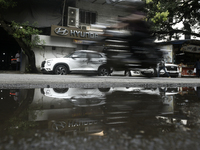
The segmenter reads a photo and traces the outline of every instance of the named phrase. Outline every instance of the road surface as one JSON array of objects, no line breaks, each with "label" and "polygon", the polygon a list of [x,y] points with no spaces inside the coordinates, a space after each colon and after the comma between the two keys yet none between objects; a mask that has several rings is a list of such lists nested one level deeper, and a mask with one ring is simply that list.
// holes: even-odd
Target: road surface
[{"label": "road surface", "polygon": [[0,73],[0,88],[6,89],[19,88],[43,88],[48,87],[57,88],[72,87],[70,88],[77,87],[82,88],[113,87],[134,87],[138,86],[143,87],[171,87],[192,86],[200,86],[200,78],[178,78],[156,77],[152,78],[140,77],[134,76],[136,77],[129,77],[117,75],[118,76],[98,76],[76,75],[63,75],[65,76],[60,75],[38,74],[26,74]]}]

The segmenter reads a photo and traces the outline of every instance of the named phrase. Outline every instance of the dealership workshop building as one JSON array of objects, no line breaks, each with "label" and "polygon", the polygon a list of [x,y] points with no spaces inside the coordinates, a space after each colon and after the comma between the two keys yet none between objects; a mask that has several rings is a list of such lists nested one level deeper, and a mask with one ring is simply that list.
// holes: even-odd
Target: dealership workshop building
[{"label": "dealership workshop building", "polygon": [[[37,28],[43,32],[39,35],[40,39],[45,41],[45,44],[43,46],[43,50],[36,48],[33,49],[35,55],[36,63],[36,67],[40,70],[41,62],[47,59],[55,57],[62,57],[76,50],[87,49],[99,51],[103,50],[103,46],[89,46],[83,42],[86,41],[92,41],[96,40],[100,38],[101,31],[97,30],[93,30],[93,25],[101,25],[110,24],[117,20],[118,16],[125,16],[129,13],[125,11],[120,7],[106,3],[106,0],[39,0],[17,0],[17,6],[13,8],[7,9],[4,13],[4,17],[7,22],[15,21],[21,23],[28,21],[31,25],[32,24],[37,21]],[[167,54],[168,62],[178,64],[182,62],[187,66],[190,66],[192,69],[192,65],[197,58],[200,58],[200,42],[197,40],[181,40],[175,41],[162,43],[158,43],[160,47],[165,49]],[[17,43],[12,37],[13,36],[7,34],[0,25],[0,46],[1,50],[0,55],[0,70],[15,69],[11,67],[11,59],[14,58],[17,51],[21,49]],[[21,72],[25,72],[26,70],[27,60],[26,56],[22,53]]]}]

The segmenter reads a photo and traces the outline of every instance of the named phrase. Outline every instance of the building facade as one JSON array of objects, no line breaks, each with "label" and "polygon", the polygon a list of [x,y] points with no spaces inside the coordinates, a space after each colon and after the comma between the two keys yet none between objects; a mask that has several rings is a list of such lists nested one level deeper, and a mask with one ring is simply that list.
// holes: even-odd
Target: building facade
[{"label": "building facade", "polygon": [[[4,18],[9,22],[13,21],[21,23],[28,21],[31,24],[37,21],[37,28],[41,30],[43,34],[39,35],[40,39],[44,41],[43,49],[36,48],[32,49],[35,52],[36,66],[39,71],[42,60],[43,61],[46,59],[58,57],[62,57],[76,50],[84,49],[88,49],[98,51],[102,51],[103,47],[95,47],[91,45],[88,45],[88,43],[99,40],[101,31],[93,30],[93,25],[100,25],[111,24],[116,21],[119,16],[125,16],[129,14],[123,10],[124,9],[118,5],[112,4],[107,3],[106,0],[45,0],[41,1],[37,0],[32,0],[28,1],[24,0],[18,0],[17,6],[8,10],[4,15]],[[26,64],[28,64],[26,58],[23,58],[21,64],[21,72],[25,72]],[[32,39],[35,37],[33,34]],[[25,55],[22,56],[25,57]]]}]

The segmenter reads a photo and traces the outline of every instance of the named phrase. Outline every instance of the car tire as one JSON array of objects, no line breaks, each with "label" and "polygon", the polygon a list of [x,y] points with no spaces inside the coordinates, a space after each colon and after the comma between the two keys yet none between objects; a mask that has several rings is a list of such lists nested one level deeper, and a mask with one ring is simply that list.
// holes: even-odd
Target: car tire
[{"label": "car tire", "polygon": [[59,93],[66,93],[68,90],[68,88],[53,88],[54,92]]},{"label": "car tire", "polygon": [[110,90],[110,88],[98,88],[100,92],[104,92],[102,93],[106,92],[109,92]]},{"label": "car tire", "polygon": [[149,73],[144,73],[142,72],[140,73],[149,78],[154,77],[158,76],[157,75],[157,71],[156,68],[153,68],[153,72]]},{"label": "car tire", "polygon": [[98,75],[101,76],[110,76],[110,69],[109,71],[108,67],[104,66],[101,66],[98,70]]},{"label": "car tire", "polygon": [[54,73],[58,75],[64,75],[68,74],[68,70],[66,66],[64,65],[60,65],[56,66],[56,68],[54,69]]},{"label": "car tire", "polygon": [[131,77],[131,71],[130,70],[126,70],[124,73],[125,76]]}]

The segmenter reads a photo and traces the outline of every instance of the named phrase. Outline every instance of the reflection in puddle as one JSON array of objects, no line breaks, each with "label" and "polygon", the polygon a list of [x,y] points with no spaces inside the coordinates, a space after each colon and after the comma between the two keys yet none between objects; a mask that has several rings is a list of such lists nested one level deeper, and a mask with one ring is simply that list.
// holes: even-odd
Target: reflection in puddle
[{"label": "reflection in puddle", "polygon": [[28,134],[35,129],[42,131],[58,132],[64,135],[96,135],[100,136],[109,135],[109,131],[114,128],[122,128],[132,136],[140,134],[152,136],[157,134],[169,132],[174,132],[178,130],[187,131],[191,130],[197,126],[198,112],[194,110],[199,108],[199,100],[200,96],[198,87],[160,88],[147,88],[135,87],[125,88],[127,87],[115,88],[100,88],[92,89],[72,88],[58,89],[54,88],[34,89],[0,90],[1,104],[1,115],[0,119],[1,123],[1,132],[5,135],[11,134],[13,135],[18,134],[19,131],[30,131],[25,134]]}]

